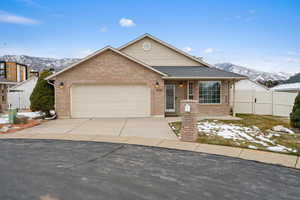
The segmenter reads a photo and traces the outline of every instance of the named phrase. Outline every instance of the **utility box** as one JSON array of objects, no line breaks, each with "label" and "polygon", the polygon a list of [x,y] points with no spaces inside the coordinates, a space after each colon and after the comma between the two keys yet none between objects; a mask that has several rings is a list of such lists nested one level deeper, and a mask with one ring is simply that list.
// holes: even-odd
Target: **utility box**
[{"label": "utility box", "polygon": [[8,110],[8,114],[9,122],[10,124],[14,124],[16,122],[17,110],[16,108],[9,108]]}]

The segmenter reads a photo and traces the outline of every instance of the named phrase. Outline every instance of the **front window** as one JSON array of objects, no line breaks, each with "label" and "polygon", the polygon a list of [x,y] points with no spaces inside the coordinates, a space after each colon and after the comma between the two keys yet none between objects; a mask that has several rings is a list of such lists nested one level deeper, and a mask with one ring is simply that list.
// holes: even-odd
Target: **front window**
[{"label": "front window", "polygon": [[202,81],[200,82],[199,83],[199,103],[206,104],[219,104],[220,102],[220,89],[221,85],[220,81]]},{"label": "front window", "polygon": [[0,77],[4,77],[5,79],[5,63],[0,63]]},{"label": "front window", "polygon": [[193,88],[193,82],[188,82],[187,94],[189,94],[187,96],[188,100],[193,100],[193,90],[194,86]]}]

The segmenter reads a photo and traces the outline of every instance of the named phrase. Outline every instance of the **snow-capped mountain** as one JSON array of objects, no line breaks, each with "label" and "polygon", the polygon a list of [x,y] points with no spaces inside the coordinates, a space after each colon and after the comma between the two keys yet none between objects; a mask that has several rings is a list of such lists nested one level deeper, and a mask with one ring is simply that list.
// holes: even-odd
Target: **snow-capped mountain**
[{"label": "snow-capped mountain", "polygon": [[216,67],[223,70],[236,73],[247,76],[252,80],[257,81],[277,80],[287,80],[291,75],[292,77],[293,73],[286,72],[272,73],[260,71],[248,68],[241,66],[235,65],[231,63],[219,63],[214,65],[216,66]]},{"label": "snow-capped mountain", "polygon": [[[75,58],[65,58],[59,59],[53,58],[35,57],[24,55],[3,55],[5,56],[0,56],[0,60],[15,62],[21,63],[27,65],[32,69],[40,71],[47,69],[54,68],[56,72],[74,63],[79,61],[81,59]],[[282,72],[276,73],[270,73],[256,70],[236,65],[229,63],[221,63],[214,65],[218,68],[227,71],[236,73],[247,76],[252,80],[258,81],[277,80],[287,80],[290,76],[294,75],[291,73]]]},{"label": "snow-capped mountain", "polygon": [[0,60],[15,62],[16,62],[27,65],[32,69],[40,71],[47,69],[54,68],[56,72],[57,71],[58,71],[80,60],[81,59],[75,58],[65,58],[59,59],[53,58],[35,57],[24,55],[3,55],[5,56],[0,56]]}]

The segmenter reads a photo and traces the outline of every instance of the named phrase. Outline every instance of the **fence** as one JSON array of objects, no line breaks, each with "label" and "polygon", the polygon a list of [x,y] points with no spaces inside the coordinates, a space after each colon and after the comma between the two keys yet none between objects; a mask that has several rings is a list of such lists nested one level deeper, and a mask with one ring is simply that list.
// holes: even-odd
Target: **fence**
[{"label": "fence", "polygon": [[235,93],[235,105],[234,105],[236,113],[240,113],[257,114],[266,115],[283,116],[288,117],[292,110],[297,93],[280,92],[268,91],[243,90],[242,90],[237,90]]}]

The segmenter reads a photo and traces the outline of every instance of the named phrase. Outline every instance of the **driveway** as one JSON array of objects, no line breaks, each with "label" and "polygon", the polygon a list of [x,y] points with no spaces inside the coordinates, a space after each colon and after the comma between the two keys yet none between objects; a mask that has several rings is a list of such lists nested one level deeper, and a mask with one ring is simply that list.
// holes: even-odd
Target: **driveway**
[{"label": "driveway", "polygon": [[177,140],[177,138],[169,126],[167,121],[163,118],[122,118],[118,119],[114,118],[115,119],[59,119],[47,122],[44,123],[38,126],[23,130],[22,133],[55,134],[67,134],[90,135],[98,135],[121,136],[135,136],[148,138],[169,139]]},{"label": "driveway", "polygon": [[85,199],[89,200],[114,199],[202,199],[208,200],[223,199],[227,200],[238,199],[248,200],[261,199],[280,200],[278,199],[293,200],[300,199],[300,171],[295,169],[266,164],[234,158],[194,152],[123,144],[45,140],[30,140],[10,139],[8,140],[0,140],[0,199],[36,200],[74,200]]}]

